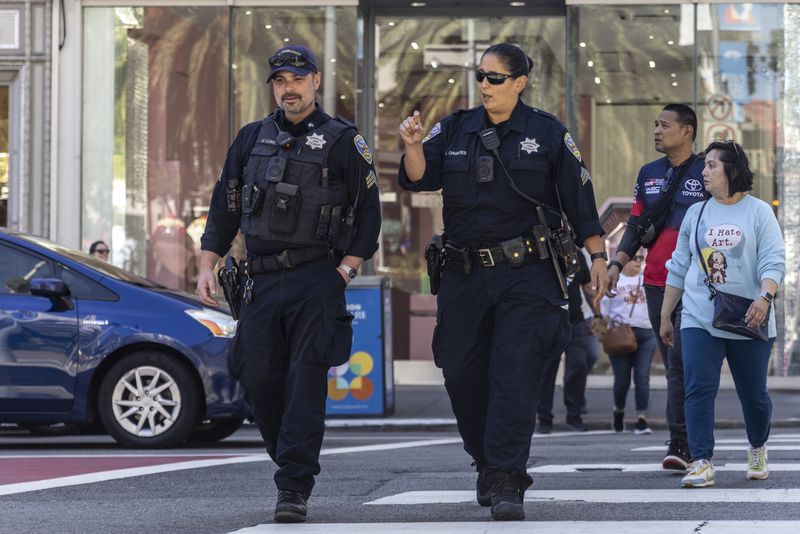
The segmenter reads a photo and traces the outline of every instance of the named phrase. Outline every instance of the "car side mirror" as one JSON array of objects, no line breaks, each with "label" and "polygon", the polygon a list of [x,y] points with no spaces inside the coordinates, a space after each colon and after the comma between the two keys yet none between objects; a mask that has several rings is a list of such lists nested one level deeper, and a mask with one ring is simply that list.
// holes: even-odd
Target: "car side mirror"
[{"label": "car side mirror", "polygon": [[70,290],[62,280],[54,278],[35,278],[30,281],[30,292],[32,295],[50,298],[60,298],[70,296]]}]

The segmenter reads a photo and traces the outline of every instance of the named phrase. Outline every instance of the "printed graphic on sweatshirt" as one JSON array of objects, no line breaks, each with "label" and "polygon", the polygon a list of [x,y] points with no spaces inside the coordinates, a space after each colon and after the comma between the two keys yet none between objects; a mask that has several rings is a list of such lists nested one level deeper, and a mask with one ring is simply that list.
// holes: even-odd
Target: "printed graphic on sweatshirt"
[{"label": "printed graphic on sweatshirt", "polygon": [[[743,233],[740,227],[734,224],[727,223],[714,226],[703,230],[703,240],[708,246],[702,249],[702,253],[708,272],[708,281],[713,284],[724,284],[729,281],[729,258],[740,256],[741,250],[738,254],[733,250],[743,243]],[[702,277],[705,283],[705,276],[700,265]]]}]

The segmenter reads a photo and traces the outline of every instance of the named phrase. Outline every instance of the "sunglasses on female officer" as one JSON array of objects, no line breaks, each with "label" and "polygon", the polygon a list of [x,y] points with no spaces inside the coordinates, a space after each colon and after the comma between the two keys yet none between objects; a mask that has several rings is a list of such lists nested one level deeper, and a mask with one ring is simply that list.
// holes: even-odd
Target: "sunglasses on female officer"
[{"label": "sunglasses on female officer", "polygon": [[312,67],[314,71],[318,70],[316,65],[311,61],[301,55],[289,54],[282,54],[280,55],[274,56],[269,59],[269,63],[271,67],[278,68],[288,64],[290,66],[299,68],[308,66]]},{"label": "sunglasses on female officer", "polygon": [[494,72],[486,72],[478,68],[475,72],[475,77],[478,83],[482,83],[485,78],[492,85],[500,85],[504,83],[507,79],[511,78],[515,78],[515,76],[510,74],[506,74]]}]

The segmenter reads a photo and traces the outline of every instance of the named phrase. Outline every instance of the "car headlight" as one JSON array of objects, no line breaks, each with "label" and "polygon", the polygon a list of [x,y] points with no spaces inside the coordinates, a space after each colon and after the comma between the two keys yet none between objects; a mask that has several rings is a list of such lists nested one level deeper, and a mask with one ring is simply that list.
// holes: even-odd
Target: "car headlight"
[{"label": "car headlight", "polygon": [[237,321],[228,315],[208,308],[200,309],[186,309],[185,312],[191,317],[207,328],[214,336],[230,338],[234,336],[236,329]]}]

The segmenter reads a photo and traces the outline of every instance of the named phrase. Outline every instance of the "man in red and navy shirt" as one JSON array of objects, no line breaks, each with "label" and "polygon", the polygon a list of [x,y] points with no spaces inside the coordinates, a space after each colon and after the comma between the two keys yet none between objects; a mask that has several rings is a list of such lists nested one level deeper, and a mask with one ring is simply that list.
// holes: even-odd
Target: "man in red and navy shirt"
[{"label": "man in red and navy shirt", "polygon": [[[663,153],[664,157],[646,164],[640,170],[634,190],[634,201],[628,223],[615,257],[608,265],[609,292],[614,292],[622,268],[636,253],[642,245],[638,222],[646,208],[652,208],[669,188],[671,180],[680,180],[675,189],[663,227],[649,248],[644,274],[644,284],[650,321],[655,332],[660,331],[660,315],[667,275],[666,261],[670,259],[676,244],[681,223],[689,206],[705,199],[702,173],[705,162],[693,154],[693,142],[696,136],[697,120],[693,109],[683,104],[666,105],[655,122],[654,138],[656,151]],[[664,469],[686,470],[690,460],[687,443],[684,413],[684,389],[683,366],[680,339],[680,303],[672,317],[676,338],[673,348],[668,348],[657,335],[667,374],[668,385],[667,420],[670,432],[669,449],[662,463]]]}]

